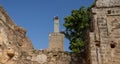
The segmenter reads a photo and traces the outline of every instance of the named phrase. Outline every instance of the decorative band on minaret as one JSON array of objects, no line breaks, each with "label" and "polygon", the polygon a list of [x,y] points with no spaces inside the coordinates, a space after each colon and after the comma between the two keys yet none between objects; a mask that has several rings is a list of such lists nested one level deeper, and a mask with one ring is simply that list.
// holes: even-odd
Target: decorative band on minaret
[{"label": "decorative band on minaret", "polygon": [[55,16],[54,19],[54,32],[59,32],[59,20],[58,16]]}]

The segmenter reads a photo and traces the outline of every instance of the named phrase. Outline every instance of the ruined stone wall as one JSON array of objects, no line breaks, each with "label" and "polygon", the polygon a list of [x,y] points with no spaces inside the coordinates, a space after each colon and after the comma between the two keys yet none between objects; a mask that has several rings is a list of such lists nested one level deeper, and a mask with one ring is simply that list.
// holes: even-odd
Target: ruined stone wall
[{"label": "ruined stone wall", "polygon": [[96,0],[96,7],[114,7],[118,6],[119,8],[120,4],[120,0]]},{"label": "ruined stone wall", "polygon": [[50,51],[44,50],[40,50],[38,51],[33,51],[33,55],[30,57],[31,61],[36,61],[40,63],[41,64],[85,64],[85,60],[82,58],[81,54],[69,53],[70,52],[56,51]]},{"label": "ruined stone wall", "polygon": [[92,28],[94,29],[93,32],[88,33],[90,34],[89,49],[91,50],[89,51],[90,55],[89,53],[90,64],[120,64],[120,0],[98,0],[96,1],[96,5],[93,9],[92,7],[92,12],[93,20],[92,18],[93,22],[92,20],[93,25],[92,23],[93,27]]},{"label": "ruined stone wall", "polygon": [[22,59],[21,59],[23,55],[22,54],[23,52],[27,52],[33,49],[32,44],[28,38],[27,38],[25,34],[26,34],[26,31],[22,28],[16,25],[10,18],[2,7],[0,7],[0,64],[18,64],[16,63],[22,61]]}]

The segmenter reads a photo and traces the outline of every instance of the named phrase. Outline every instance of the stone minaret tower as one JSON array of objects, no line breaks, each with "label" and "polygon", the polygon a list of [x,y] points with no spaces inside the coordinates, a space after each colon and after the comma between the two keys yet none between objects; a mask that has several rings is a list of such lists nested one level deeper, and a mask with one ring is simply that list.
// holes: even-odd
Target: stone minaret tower
[{"label": "stone minaret tower", "polygon": [[59,30],[59,20],[58,16],[55,16],[54,19],[54,32],[49,34],[49,50],[52,51],[64,51],[64,34],[60,33]]}]

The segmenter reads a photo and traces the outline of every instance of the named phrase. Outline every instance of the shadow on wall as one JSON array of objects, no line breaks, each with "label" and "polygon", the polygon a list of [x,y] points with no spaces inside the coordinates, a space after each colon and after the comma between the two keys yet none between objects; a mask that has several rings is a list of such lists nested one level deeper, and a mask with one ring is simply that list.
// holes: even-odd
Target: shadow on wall
[{"label": "shadow on wall", "polygon": [[85,53],[70,53],[71,59],[71,60],[70,64],[86,64],[85,58],[86,59]]}]

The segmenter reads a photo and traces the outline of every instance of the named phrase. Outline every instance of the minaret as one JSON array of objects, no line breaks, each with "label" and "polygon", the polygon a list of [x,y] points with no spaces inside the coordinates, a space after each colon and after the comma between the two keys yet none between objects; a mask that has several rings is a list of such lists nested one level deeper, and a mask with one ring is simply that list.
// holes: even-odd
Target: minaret
[{"label": "minaret", "polygon": [[54,19],[54,32],[59,32],[59,20],[58,16],[55,16]]},{"label": "minaret", "polygon": [[49,50],[52,51],[64,51],[64,34],[60,33],[59,30],[59,20],[58,16],[55,16],[54,19],[54,32],[50,33],[49,36]]}]

